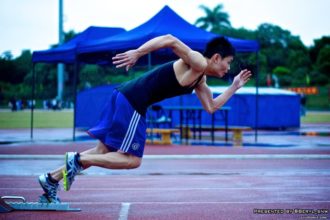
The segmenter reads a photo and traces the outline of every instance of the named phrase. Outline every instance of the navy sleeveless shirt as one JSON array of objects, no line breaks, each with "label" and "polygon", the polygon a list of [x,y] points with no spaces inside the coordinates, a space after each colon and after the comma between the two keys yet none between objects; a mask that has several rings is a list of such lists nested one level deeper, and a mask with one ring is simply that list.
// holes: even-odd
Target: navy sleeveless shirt
[{"label": "navy sleeveless shirt", "polygon": [[203,75],[200,76],[192,85],[183,87],[179,83],[175,75],[173,64],[174,64],[174,61],[164,64],[150,71],[137,78],[122,84],[117,89],[125,96],[136,111],[142,115],[145,116],[148,106],[165,99],[185,94],[190,94],[197,85],[200,80],[202,79]]}]

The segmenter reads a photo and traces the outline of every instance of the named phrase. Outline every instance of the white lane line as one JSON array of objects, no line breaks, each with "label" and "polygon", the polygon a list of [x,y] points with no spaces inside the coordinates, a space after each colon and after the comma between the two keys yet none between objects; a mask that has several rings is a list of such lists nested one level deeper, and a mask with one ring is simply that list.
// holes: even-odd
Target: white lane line
[{"label": "white lane line", "polygon": [[[114,192],[121,191],[192,191],[197,190],[201,191],[216,190],[274,190],[294,190],[298,191],[319,190],[330,190],[329,186],[319,187],[309,186],[296,188],[298,187],[296,186],[286,187],[282,187],[278,186],[280,187],[194,187],[180,188],[176,187],[156,188],[146,188],[148,187],[142,188],[144,187],[138,188],[117,188],[113,189],[109,188],[88,188],[88,187],[69,189],[72,191],[87,191],[85,190],[92,191],[116,191]],[[40,190],[40,188],[34,188],[18,187],[8,186],[8,188],[4,187],[0,187],[0,190],[18,190],[27,191],[36,190]]]},{"label": "white lane line", "polygon": [[120,211],[118,220],[127,220],[128,218],[129,210],[131,203],[121,203],[121,209]]},{"label": "white lane line", "polygon": [[[128,203],[122,203],[121,202],[122,206],[120,213],[122,213],[123,208],[123,204],[128,204],[127,212],[126,214],[126,218],[121,219],[120,217],[119,220],[127,219],[128,215],[129,208],[131,204],[142,205],[144,204],[149,205],[159,204],[168,205],[185,205],[206,204],[289,204],[293,205],[298,204],[310,204],[314,203],[315,204],[319,203],[324,204],[330,204],[330,201],[318,201],[308,200],[304,201],[298,200],[291,200],[289,201],[195,201],[191,202],[185,201],[179,202],[157,201],[151,201],[145,202],[139,201]],[[120,202],[108,202],[104,201],[106,202],[70,202],[70,204],[79,205],[92,205],[90,204],[99,205],[105,204],[110,205],[115,205],[119,203]]]},{"label": "white lane line", "polygon": [[[226,155],[215,154],[211,155],[145,155],[143,159],[155,159],[160,160],[158,159],[166,160],[166,159],[170,160],[175,159],[238,159],[242,160],[247,159],[323,159],[328,160],[330,159],[330,155],[324,154],[250,154],[246,155],[240,154]],[[0,154],[0,159],[22,159],[45,160],[52,159],[56,160],[58,159],[63,160],[63,155],[30,155],[10,154]]]}]

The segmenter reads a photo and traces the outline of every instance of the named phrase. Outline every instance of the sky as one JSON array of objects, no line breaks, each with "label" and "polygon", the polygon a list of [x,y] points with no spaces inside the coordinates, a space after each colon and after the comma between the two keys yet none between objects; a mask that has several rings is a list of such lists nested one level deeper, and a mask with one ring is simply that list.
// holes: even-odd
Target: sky
[{"label": "sky", "polygon": [[[213,9],[217,4],[221,3],[224,7],[223,11],[228,12],[231,25],[235,28],[243,27],[252,30],[256,30],[259,25],[263,23],[271,23],[291,32],[292,35],[299,36],[306,46],[312,46],[314,39],[318,39],[324,36],[330,36],[330,17],[329,13],[330,5],[330,0],[217,0],[99,0],[63,0],[64,4],[64,31],[67,32],[73,30],[77,33],[82,31],[91,26],[114,27],[121,27],[127,30],[130,30],[140,25],[148,20],[166,5],[170,7],[188,22],[194,24],[197,18],[204,16],[204,12],[198,6],[203,5]],[[52,44],[56,44],[59,38],[58,17],[59,0],[0,0],[0,28],[1,32],[0,39],[0,56],[6,51],[10,51],[15,57],[20,55],[22,50],[28,49],[33,51],[48,49]]]}]

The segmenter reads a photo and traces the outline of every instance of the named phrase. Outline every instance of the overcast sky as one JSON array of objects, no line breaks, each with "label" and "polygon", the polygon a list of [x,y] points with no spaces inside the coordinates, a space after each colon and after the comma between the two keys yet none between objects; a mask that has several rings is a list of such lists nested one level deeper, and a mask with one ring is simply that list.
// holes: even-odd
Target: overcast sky
[{"label": "overcast sky", "polygon": [[[330,36],[330,17],[329,13],[330,5],[330,0],[220,0],[111,0],[64,0],[64,31],[73,30],[78,33],[91,26],[120,27],[129,30],[138,26],[148,20],[160,10],[164,5],[168,5],[182,17],[189,22],[193,24],[197,18],[204,15],[203,11],[198,6],[203,5],[213,8],[221,2],[224,6],[224,11],[229,14],[232,26],[236,28],[243,27],[248,29],[255,30],[261,23],[272,23],[290,31],[294,35],[299,36],[306,46],[311,46],[314,40],[326,35]],[[6,51],[11,51],[14,56],[18,56],[23,49],[38,50],[48,49],[50,45],[58,42],[58,0],[0,0],[0,27],[1,33],[0,40],[0,55]]]}]

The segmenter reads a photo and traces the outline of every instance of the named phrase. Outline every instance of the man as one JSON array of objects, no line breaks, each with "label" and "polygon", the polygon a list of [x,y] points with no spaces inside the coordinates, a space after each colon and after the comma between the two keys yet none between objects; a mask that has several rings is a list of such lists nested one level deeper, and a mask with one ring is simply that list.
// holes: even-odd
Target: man
[{"label": "man", "polygon": [[148,106],[161,100],[195,91],[204,109],[209,113],[213,113],[224,105],[231,96],[249,80],[252,73],[248,70],[243,70],[235,77],[231,86],[222,94],[214,98],[206,82],[206,76],[222,77],[226,74],[235,55],[235,50],[228,40],[222,37],[211,40],[207,45],[204,54],[194,51],[178,39],[171,35],[165,35],[149,40],[137,49],[118,54],[113,59],[113,63],[118,68],[125,67],[127,71],[135,64],[140,57],[161,48],[171,48],[180,59],[164,64],[154,69],[138,78],[123,84],[115,90],[105,107],[98,125],[87,132],[92,136],[100,140],[96,147],[81,153],[71,152],[65,154],[65,165],[50,173],[44,174],[39,177],[39,182],[45,193],[41,197],[41,201],[60,203],[57,193],[59,186],[58,182],[63,179],[64,190],[69,190],[77,174],[82,170],[92,166],[96,166],[111,169],[131,169],[139,167],[142,159],[146,135],[146,121],[145,116]]}]

